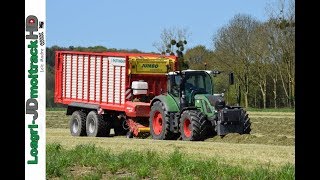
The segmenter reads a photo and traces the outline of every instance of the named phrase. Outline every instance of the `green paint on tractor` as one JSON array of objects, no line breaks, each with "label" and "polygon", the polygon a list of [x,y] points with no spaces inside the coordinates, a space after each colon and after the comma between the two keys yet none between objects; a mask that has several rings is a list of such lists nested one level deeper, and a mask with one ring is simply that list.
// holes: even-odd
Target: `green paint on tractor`
[{"label": "green paint on tractor", "polygon": [[151,104],[152,104],[156,101],[160,101],[164,104],[167,111],[170,112],[179,112],[179,108],[177,103],[175,99],[170,95],[160,95],[158,96],[157,96],[153,99]]}]

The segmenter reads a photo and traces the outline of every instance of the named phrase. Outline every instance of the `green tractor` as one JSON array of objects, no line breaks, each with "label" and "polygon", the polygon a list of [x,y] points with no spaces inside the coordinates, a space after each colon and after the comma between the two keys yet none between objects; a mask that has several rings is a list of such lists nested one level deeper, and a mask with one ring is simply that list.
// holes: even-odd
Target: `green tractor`
[{"label": "green tractor", "polygon": [[[251,130],[251,123],[247,113],[242,107],[225,105],[224,94],[214,94],[212,80],[213,76],[221,73],[218,71],[194,70],[183,70],[185,71],[169,72],[167,75],[168,79],[167,84],[167,93],[154,97],[151,102],[151,108],[149,122],[150,132],[153,139],[162,140],[169,140],[180,139],[188,141],[201,141],[211,136],[218,135],[223,136],[229,133],[249,134]],[[230,84],[233,84],[233,73],[230,73]]]}]

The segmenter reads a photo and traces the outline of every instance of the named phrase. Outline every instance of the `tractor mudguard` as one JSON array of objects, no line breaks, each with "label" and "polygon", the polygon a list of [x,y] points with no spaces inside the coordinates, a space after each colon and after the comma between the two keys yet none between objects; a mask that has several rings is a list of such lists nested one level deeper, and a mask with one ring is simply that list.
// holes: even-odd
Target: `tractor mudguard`
[{"label": "tractor mudguard", "polygon": [[161,101],[164,105],[166,109],[167,112],[179,112],[179,108],[177,103],[176,102],[173,98],[172,96],[168,95],[161,95],[154,97],[151,102],[150,106],[152,107],[153,103],[157,101]]}]

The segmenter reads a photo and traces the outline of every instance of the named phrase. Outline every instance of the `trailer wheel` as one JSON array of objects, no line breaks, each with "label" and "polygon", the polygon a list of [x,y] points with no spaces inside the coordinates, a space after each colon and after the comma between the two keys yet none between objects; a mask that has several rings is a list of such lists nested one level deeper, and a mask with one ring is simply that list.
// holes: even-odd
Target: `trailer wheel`
[{"label": "trailer wheel", "polygon": [[207,121],[204,114],[202,112],[195,110],[187,110],[183,112],[180,119],[180,131],[182,139],[182,140],[189,141],[200,141],[205,139],[206,137],[208,127],[207,122]]},{"label": "trailer wheel", "polygon": [[128,130],[128,129],[129,128],[125,129],[125,124],[126,122],[124,118],[120,119],[121,120],[117,119],[112,120],[115,122],[114,129],[116,137],[117,136],[122,135],[126,135],[126,134]]},{"label": "trailer wheel", "polygon": [[170,131],[170,122],[169,115],[166,110],[162,102],[158,101],[156,101],[151,108],[149,122],[150,132],[153,139],[160,140],[164,140],[173,139],[174,137],[174,133]]},{"label": "trailer wheel", "polygon": [[70,131],[72,136],[86,136],[86,114],[84,112],[80,111],[74,111],[71,117],[69,124]]},{"label": "trailer wheel", "polygon": [[250,118],[249,118],[247,113],[246,112],[245,110],[244,113],[244,117],[242,118],[243,122],[242,120],[243,124],[243,134],[250,134],[251,130],[251,123]]},{"label": "trailer wheel", "polygon": [[97,113],[96,111],[92,111],[87,115],[86,122],[86,131],[88,136],[97,137],[102,137],[109,136],[110,134],[110,129],[111,128],[107,127],[107,123],[103,120],[103,116],[98,114]]}]

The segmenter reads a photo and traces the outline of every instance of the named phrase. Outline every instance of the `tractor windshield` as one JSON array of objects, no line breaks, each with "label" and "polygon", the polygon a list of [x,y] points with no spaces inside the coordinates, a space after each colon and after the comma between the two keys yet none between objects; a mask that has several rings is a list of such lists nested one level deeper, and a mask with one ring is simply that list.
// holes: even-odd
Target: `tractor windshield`
[{"label": "tractor windshield", "polygon": [[185,78],[182,83],[182,79],[180,75],[173,75],[169,76],[170,80],[169,88],[169,92],[175,97],[179,97],[180,93],[180,87],[181,87],[185,90],[186,96],[190,97],[191,93],[195,91],[201,92],[201,94],[213,94],[212,89],[213,89],[210,75],[203,71],[191,71],[185,73]]},{"label": "tractor windshield", "polygon": [[213,89],[210,75],[205,72],[201,71],[197,72],[191,72],[193,71],[186,73],[185,84],[184,82],[185,87],[186,95],[192,91],[201,91],[203,95],[204,94],[212,94],[212,89]]}]

